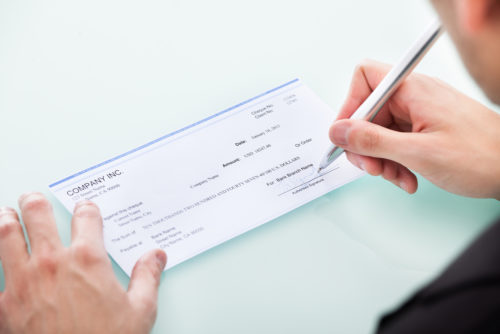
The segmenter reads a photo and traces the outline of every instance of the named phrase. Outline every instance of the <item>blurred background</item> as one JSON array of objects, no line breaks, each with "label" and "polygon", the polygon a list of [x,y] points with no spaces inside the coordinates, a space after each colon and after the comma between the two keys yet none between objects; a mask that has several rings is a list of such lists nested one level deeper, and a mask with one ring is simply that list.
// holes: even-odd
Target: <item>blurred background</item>
[{"label": "blurred background", "polygon": [[[23,1],[0,0],[0,205],[15,206],[18,195],[32,189],[46,193],[53,201],[62,240],[69,245],[71,215],[47,192],[49,183],[126,151],[292,79],[299,77],[332,107],[332,121],[345,97],[355,65],[366,57],[389,63],[395,63],[435,16],[426,0],[378,1],[211,0],[75,1],[71,0]],[[420,189],[413,197],[378,178],[366,176],[284,216],[228,242],[166,272],[162,279],[157,323],[152,333],[371,333],[380,315],[396,306],[439,271],[500,213],[499,201],[470,199],[448,194],[420,178]],[[465,71],[448,36],[444,34],[416,70],[437,77],[498,111],[489,103]],[[129,279],[116,265],[114,271],[125,287]],[[5,285],[0,271],[0,286]]]}]

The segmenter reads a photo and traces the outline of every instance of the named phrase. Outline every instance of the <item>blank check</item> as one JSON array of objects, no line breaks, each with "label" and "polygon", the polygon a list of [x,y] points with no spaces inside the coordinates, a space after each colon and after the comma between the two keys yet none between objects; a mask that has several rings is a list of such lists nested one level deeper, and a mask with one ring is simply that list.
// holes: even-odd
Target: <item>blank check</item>
[{"label": "blank check", "polygon": [[318,163],[329,145],[328,132],[334,112],[300,81],[296,79],[200,121],[54,183],[49,188],[71,213],[76,202],[86,199],[94,201],[101,209],[103,217],[105,245],[108,252],[129,276],[140,255],[154,248],[164,249],[168,256],[168,269],[204,251],[288,212],[328,192],[361,176],[363,172],[353,166],[343,156],[318,175]]}]

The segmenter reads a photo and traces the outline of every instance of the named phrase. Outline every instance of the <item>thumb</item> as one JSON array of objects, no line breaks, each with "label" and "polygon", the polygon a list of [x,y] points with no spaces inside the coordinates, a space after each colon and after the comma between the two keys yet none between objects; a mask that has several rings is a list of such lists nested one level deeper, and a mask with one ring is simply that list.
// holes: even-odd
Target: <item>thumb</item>
[{"label": "thumb", "polygon": [[398,162],[405,166],[409,156],[416,146],[413,143],[413,138],[411,134],[388,129],[376,124],[362,120],[343,119],[335,122],[331,127],[329,132],[330,140],[336,145],[348,151],[362,155],[367,156],[386,159]]},{"label": "thumb", "polygon": [[156,315],[157,295],[161,275],[166,264],[167,258],[166,253],[160,249],[156,249],[147,253],[140,258],[133,269],[128,290],[129,299],[133,305],[147,314]]}]

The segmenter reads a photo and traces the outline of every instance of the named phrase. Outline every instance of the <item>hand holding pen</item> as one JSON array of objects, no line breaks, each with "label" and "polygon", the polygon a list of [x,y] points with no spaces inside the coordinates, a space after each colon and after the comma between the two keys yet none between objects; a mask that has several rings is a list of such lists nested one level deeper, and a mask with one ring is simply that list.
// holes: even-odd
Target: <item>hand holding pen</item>
[{"label": "hand holding pen", "polygon": [[356,68],[348,95],[337,119],[331,127],[329,134],[332,143],[346,151],[347,157],[353,164],[372,175],[380,175],[409,193],[414,193],[419,185],[414,172],[419,174],[445,190],[462,195],[476,197],[491,197],[500,199],[500,156],[497,151],[500,146],[500,137],[497,131],[500,127],[500,116],[496,113],[437,79],[418,74],[412,74],[405,80],[383,106],[371,122],[360,119],[349,119],[370,95],[391,70],[391,66],[367,60]]}]

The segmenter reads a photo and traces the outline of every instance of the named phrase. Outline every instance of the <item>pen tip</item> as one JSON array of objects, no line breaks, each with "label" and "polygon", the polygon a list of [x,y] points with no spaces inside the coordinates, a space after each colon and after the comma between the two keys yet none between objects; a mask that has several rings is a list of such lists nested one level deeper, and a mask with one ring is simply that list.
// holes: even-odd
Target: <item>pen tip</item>
[{"label": "pen tip", "polygon": [[318,167],[317,173],[319,174],[322,169],[321,166],[319,169]]}]

